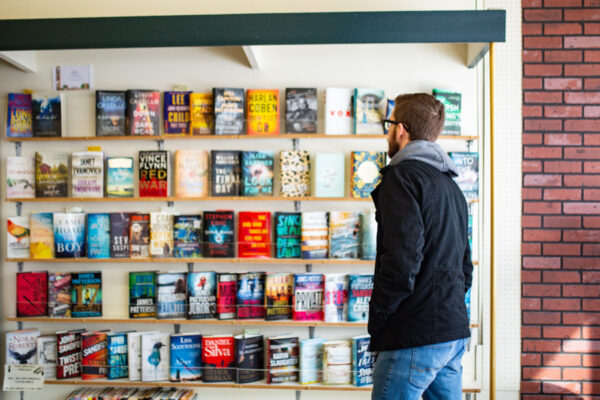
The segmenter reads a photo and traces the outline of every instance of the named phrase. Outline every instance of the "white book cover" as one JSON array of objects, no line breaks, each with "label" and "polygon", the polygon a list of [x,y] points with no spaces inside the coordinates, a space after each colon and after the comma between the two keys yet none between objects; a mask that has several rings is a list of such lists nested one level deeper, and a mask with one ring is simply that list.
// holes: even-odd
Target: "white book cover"
[{"label": "white book cover", "polygon": [[30,254],[30,224],[29,217],[23,216],[7,217],[7,251],[6,256],[9,258],[28,258]]},{"label": "white book cover", "polygon": [[56,336],[41,336],[37,338],[37,363],[43,367],[45,380],[56,379],[57,346],[57,340]]},{"label": "white book cover", "polygon": [[174,217],[172,213],[166,212],[150,212],[150,255],[153,257],[172,257],[173,253],[174,240],[173,235],[173,223]]},{"label": "white book cover", "polygon": [[353,109],[352,98],[353,90],[348,88],[327,88],[325,94],[325,133],[333,135],[346,135],[353,134],[353,124],[352,107]]},{"label": "white book cover", "polygon": [[6,198],[35,198],[35,159],[31,157],[7,157],[6,182]]},{"label": "white book cover", "polygon": [[348,282],[347,275],[343,274],[325,274],[325,279],[324,314],[325,322],[342,322],[347,320],[347,316]]},{"label": "white book cover", "polygon": [[33,329],[27,329],[29,330],[13,331],[6,332],[6,360],[5,364],[11,365],[18,364],[37,364],[37,339],[40,335],[39,330]]},{"label": "white book cover", "polygon": [[323,345],[323,382],[326,384],[350,384],[351,380],[351,343],[348,341],[342,340],[344,341],[335,341],[325,342]]},{"label": "white book cover", "polygon": [[309,384],[319,382],[322,380],[322,350],[325,339],[323,338],[314,338],[308,339],[300,340],[300,357],[299,364],[300,368],[299,375],[299,380],[301,384]]},{"label": "white book cover", "polygon": [[344,197],[346,184],[345,169],[346,164],[344,153],[316,153],[315,158],[313,176],[315,177],[313,181],[313,192],[315,197]]},{"label": "white book cover", "polygon": [[141,375],[144,382],[169,381],[170,355],[170,333],[152,333],[142,335],[142,350],[141,354],[142,368]]},{"label": "white book cover", "polygon": [[127,332],[128,354],[128,361],[129,381],[141,381],[141,337],[144,332]]},{"label": "white book cover", "polygon": [[204,197],[208,196],[208,152],[205,150],[177,150],[175,153],[175,197]]},{"label": "white book cover", "polygon": [[301,244],[302,258],[307,259],[324,259],[328,258],[329,250],[329,237],[328,216],[328,212],[314,211],[302,212],[301,223]]},{"label": "white book cover", "polygon": [[104,194],[104,161],[103,152],[93,151],[87,152],[73,152],[72,157],[71,175],[72,183],[72,197],[79,198],[102,198]]}]

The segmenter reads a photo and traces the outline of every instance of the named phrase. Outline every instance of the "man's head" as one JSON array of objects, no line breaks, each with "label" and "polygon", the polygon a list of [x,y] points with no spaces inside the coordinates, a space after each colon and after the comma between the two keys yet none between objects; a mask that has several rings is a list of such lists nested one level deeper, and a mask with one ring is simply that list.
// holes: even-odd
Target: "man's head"
[{"label": "man's head", "polygon": [[443,104],[430,94],[422,93],[400,95],[395,98],[395,106],[391,118],[396,123],[390,125],[388,132],[388,153],[391,158],[399,151],[405,147],[408,142],[415,140],[424,140],[435,142],[443,129],[445,118],[445,113]]}]

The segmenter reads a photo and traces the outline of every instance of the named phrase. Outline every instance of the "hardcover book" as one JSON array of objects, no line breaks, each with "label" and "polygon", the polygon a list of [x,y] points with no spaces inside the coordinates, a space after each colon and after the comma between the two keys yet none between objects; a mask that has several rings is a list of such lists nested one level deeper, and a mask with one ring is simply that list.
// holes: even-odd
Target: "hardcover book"
[{"label": "hardcover book", "polygon": [[327,88],[325,95],[325,133],[332,135],[349,135],[354,133],[353,126],[353,114],[352,116],[353,104],[352,97],[353,93],[352,89],[342,88]]},{"label": "hardcover book", "polygon": [[272,272],[274,273],[267,273],[265,279],[265,301],[266,307],[265,320],[283,320],[290,319],[292,315],[293,287],[294,283],[294,275],[289,273]]},{"label": "hardcover book", "polygon": [[82,346],[82,372],[81,374],[82,380],[88,380],[106,378],[108,370],[107,332],[86,332],[81,334]]},{"label": "hardcover book", "polygon": [[348,292],[348,282],[347,275],[343,274],[325,274],[325,280],[324,311],[325,315],[324,318],[325,322],[343,322],[347,320]]},{"label": "hardcover book", "polygon": [[6,129],[6,137],[11,138],[33,137],[32,114],[32,98],[31,94],[13,93],[8,93],[8,103]]},{"label": "hardcover book", "polygon": [[172,257],[173,253],[174,240],[173,237],[173,214],[166,212],[150,212],[150,256],[158,258]]},{"label": "hardcover book", "polygon": [[68,197],[68,181],[69,177],[68,162],[68,157],[67,153],[57,152],[35,152],[35,159],[36,170],[35,175],[35,198],[56,197]]},{"label": "hardcover book", "polygon": [[[386,102],[385,115],[385,119],[391,119],[395,105],[395,100],[391,99],[387,99]],[[388,128],[387,130],[385,124],[384,126],[384,134],[388,134]]]},{"label": "hardcover book", "polygon": [[329,213],[330,251],[330,258],[343,259],[355,259],[359,257],[360,235],[360,212],[332,211]]},{"label": "hardcover book", "polygon": [[132,157],[108,157],[106,160],[106,197],[133,197],[134,193],[134,161]]},{"label": "hardcover book", "polygon": [[35,159],[31,157],[7,157],[6,168],[6,196],[8,199],[17,198],[35,198]]},{"label": "hardcover book", "polygon": [[377,224],[374,211],[369,211],[360,213],[360,225],[361,259],[366,260],[375,260],[376,256],[377,228]]},{"label": "hardcover book", "polygon": [[234,257],[234,211],[205,211],[203,215],[204,221],[204,257]]},{"label": "hardcover book", "polygon": [[235,382],[239,384],[254,382],[264,379],[264,355],[263,336],[259,334],[243,334],[234,336],[235,346],[235,361],[236,371]]},{"label": "hardcover book", "polygon": [[280,128],[279,121],[280,117],[279,94],[279,89],[269,89],[265,90],[257,89],[249,89],[247,92],[247,131],[248,135],[276,135],[280,133]]},{"label": "hardcover book", "polygon": [[264,287],[265,275],[263,272],[238,273],[237,294],[237,319],[264,319],[265,313],[264,299],[265,297]]},{"label": "hardcover book", "polygon": [[353,322],[368,322],[369,310],[369,304],[373,288],[374,280],[374,275],[364,275],[350,274],[348,277],[349,286],[348,293],[348,321]]},{"label": "hardcover book", "polygon": [[152,271],[146,271],[144,272],[129,272],[129,318],[155,318],[157,314],[156,272]]},{"label": "hardcover book", "polygon": [[195,136],[198,135],[203,135],[212,134],[214,131],[214,110],[213,97],[211,93],[190,93],[190,108],[191,130],[191,134]]},{"label": "hardcover book", "polygon": [[57,345],[57,366],[56,375],[57,379],[67,379],[81,376],[81,335],[86,329],[78,329],[80,330],[62,331],[56,333]]},{"label": "hardcover book", "polygon": [[127,133],[131,136],[160,136],[160,114],[161,110],[160,103],[160,92],[151,90],[128,90],[126,94],[127,100]]},{"label": "hardcover book", "polygon": [[172,334],[170,338],[170,367],[169,380],[172,382],[187,382],[200,381],[202,378],[202,336],[198,333],[182,333],[180,334]]},{"label": "hardcover book", "polygon": [[51,317],[71,317],[71,274],[62,272],[52,272],[48,274],[48,315]]},{"label": "hardcover book", "polygon": [[128,353],[127,357],[128,365],[128,373],[130,381],[141,381],[141,370],[142,366],[141,353],[141,335],[151,333],[157,333],[155,332],[128,332],[127,335]]},{"label": "hardcover book", "polygon": [[102,316],[102,276],[100,271],[93,272],[71,273],[72,290],[71,301],[71,316],[75,318],[88,317],[93,317]]},{"label": "hardcover book", "polygon": [[56,258],[80,258],[85,257],[86,253],[85,232],[85,213],[53,213],[54,241]]},{"label": "hardcover book", "polygon": [[228,88],[213,88],[215,134],[220,135],[237,135],[244,134],[244,89]]},{"label": "hardcover book", "polygon": [[126,91],[102,91],[98,90],[96,93],[96,136],[124,136],[126,133]]},{"label": "hardcover book", "polygon": [[30,253],[30,224],[29,217],[21,216],[16,216],[7,218],[7,248],[6,257],[11,258],[28,258]]},{"label": "hardcover book", "polygon": [[130,258],[130,253],[129,239],[130,233],[130,220],[131,218],[129,213],[109,213],[110,235],[110,258]]},{"label": "hardcover book", "polygon": [[238,258],[271,258],[271,212],[238,212]]},{"label": "hardcover book", "polygon": [[23,317],[48,316],[48,274],[46,270],[42,272],[17,272],[16,281],[16,301],[17,317]]},{"label": "hardcover book", "polygon": [[217,314],[216,279],[216,272],[190,272],[188,275],[187,287],[188,286],[188,310],[187,319],[205,319],[216,318]]},{"label": "hardcover book", "polygon": [[465,303],[468,319],[470,322],[471,320],[471,288],[470,288],[466,291],[465,296]]},{"label": "hardcover book", "polygon": [[444,127],[441,133],[443,135],[461,135],[461,103],[462,93],[438,89],[433,89],[433,95],[444,105],[445,113],[445,120]]},{"label": "hardcover book", "polygon": [[317,88],[286,88],[286,133],[317,133],[317,112],[318,108],[317,95]]},{"label": "hardcover book", "polygon": [[237,274],[233,273],[217,273],[216,280],[217,278],[217,318],[221,320],[232,319],[236,319],[236,305],[237,283]]},{"label": "hardcover book", "polygon": [[72,154],[71,179],[72,193],[72,197],[79,198],[101,198],[104,194],[104,167],[103,152],[99,151],[90,151],[86,152],[76,152]]},{"label": "hardcover book", "polygon": [[449,154],[457,169],[458,175],[455,180],[467,200],[477,199],[479,195],[479,154],[472,152],[451,152]]},{"label": "hardcover book", "polygon": [[87,227],[86,231],[87,235],[87,257],[94,259],[110,258],[111,254],[110,215],[107,213],[89,213],[87,216]]},{"label": "hardcover book", "polygon": [[49,259],[54,258],[54,238],[53,217],[53,213],[30,213],[30,257],[36,259]]},{"label": "hardcover book", "polygon": [[305,273],[301,274],[295,274],[293,308],[292,312],[294,321],[322,321],[324,316],[323,311],[323,301],[324,279],[322,274],[316,274]]},{"label": "hardcover book", "polygon": [[190,133],[190,92],[172,91],[168,91],[164,93],[164,134],[173,134],[186,135]]},{"label": "hardcover book", "polygon": [[352,165],[351,174],[351,193],[353,198],[366,198],[370,197],[371,193],[381,180],[380,170],[385,167],[386,157],[386,152],[358,151],[353,151],[351,154],[351,161]]},{"label": "hardcover book", "polygon": [[107,334],[107,350],[108,366],[107,377],[109,380],[127,378],[128,376],[128,351],[127,332],[114,332]]},{"label": "hardcover book", "polygon": [[141,336],[141,380],[144,382],[152,382],[165,381],[169,380],[170,354],[170,337],[169,333],[160,333],[146,333]]},{"label": "hardcover book", "polygon": [[370,341],[370,335],[360,335],[352,338],[352,358],[353,384],[358,387],[373,384],[373,370],[376,357],[369,349]]},{"label": "hardcover book", "polygon": [[353,102],[354,100],[354,134],[383,134],[383,115],[385,110],[382,102],[385,98],[384,91],[380,89],[362,89],[358,88],[354,90]]},{"label": "hardcover book", "polygon": [[37,364],[43,367],[44,376],[44,380],[56,379],[57,347],[57,342],[56,335],[50,335],[48,336],[39,336],[37,339]]},{"label": "hardcover book", "polygon": [[328,212],[312,211],[314,212],[303,212],[301,221],[302,225],[301,231],[302,239],[302,259],[324,259],[328,258],[329,250],[329,226],[328,221],[329,219]]},{"label": "hardcover book", "polygon": [[314,177],[314,183],[313,192],[315,197],[335,197],[343,198],[345,195],[345,157],[343,153],[316,153],[315,158],[313,175]]},{"label": "hardcover book", "polygon": [[325,339],[323,338],[312,338],[308,339],[300,340],[299,345],[300,356],[299,361],[299,365],[300,369],[299,374],[299,382],[302,384],[310,384],[320,382],[322,381],[322,350]]},{"label": "hardcover book", "polygon": [[34,92],[31,97],[32,101],[32,124],[34,137],[57,137],[66,136],[66,115],[65,98],[63,93],[53,92]]},{"label": "hardcover book", "polygon": [[139,193],[140,197],[167,197],[169,194],[169,151],[160,150],[156,151],[139,151]]},{"label": "hardcover book", "polygon": [[199,198],[208,196],[208,152],[205,150],[177,150],[175,153],[175,196],[183,198]]},{"label": "hardcover book", "polygon": [[284,197],[303,197],[310,196],[310,189],[311,185],[310,180],[310,161],[308,151],[304,150],[293,150],[291,151],[281,151],[280,156],[280,183],[281,187],[280,194]]},{"label": "hardcover book", "polygon": [[202,256],[202,215],[173,215],[173,230],[174,246],[173,255],[177,258],[197,258]]},{"label": "hardcover book", "polygon": [[234,381],[236,372],[235,367],[235,356],[234,339],[232,335],[216,335],[212,336],[202,336],[202,362],[204,369],[203,382],[223,382]]},{"label": "hardcover book", "polygon": [[250,197],[255,196],[273,196],[274,161],[274,152],[270,151],[243,151],[241,159],[241,195]]},{"label": "hardcover book", "polygon": [[298,381],[299,353],[299,342],[298,337],[288,336],[278,336],[267,338],[267,359],[268,365],[267,384],[278,384]]},{"label": "hardcover book", "polygon": [[130,258],[148,258],[150,253],[149,254],[150,241],[149,230],[150,214],[134,214],[136,213],[130,215]]},{"label": "hardcover book", "polygon": [[6,357],[5,364],[7,365],[24,364],[37,364],[37,342],[40,332],[36,329],[25,329],[27,330],[10,331],[6,332]]},{"label": "hardcover book", "polygon": [[186,307],[187,301],[186,273],[182,272],[160,272],[156,274],[157,290],[157,316],[159,319],[163,318],[185,318],[187,313]]},{"label": "hardcover book", "polygon": [[345,340],[340,340],[336,341],[327,341],[323,343],[323,383],[332,385],[349,384],[351,383],[352,374],[351,343]]},{"label": "hardcover book", "polygon": [[240,192],[241,169],[240,165],[241,153],[240,151],[221,151],[213,150],[211,153],[212,164],[211,177],[211,192],[212,196],[238,196]]},{"label": "hardcover book", "polygon": [[275,212],[274,216],[275,232],[275,258],[301,258],[301,212]]}]

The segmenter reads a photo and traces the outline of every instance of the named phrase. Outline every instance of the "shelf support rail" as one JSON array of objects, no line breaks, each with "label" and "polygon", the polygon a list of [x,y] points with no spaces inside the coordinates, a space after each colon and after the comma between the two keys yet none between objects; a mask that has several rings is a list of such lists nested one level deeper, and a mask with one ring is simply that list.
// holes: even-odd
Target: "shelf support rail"
[{"label": "shelf support rail", "polygon": [[[22,153],[22,142],[18,141],[14,143],[15,149],[15,155],[20,157]],[[22,216],[22,207],[23,203],[19,201],[15,203],[16,208],[16,212],[17,216]],[[23,272],[24,266],[24,262],[17,262],[17,268],[18,272]],[[23,322],[19,321],[17,324],[17,329],[22,331],[23,327]],[[20,400],[24,400],[25,396],[24,391],[20,391],[19,396]]]}]

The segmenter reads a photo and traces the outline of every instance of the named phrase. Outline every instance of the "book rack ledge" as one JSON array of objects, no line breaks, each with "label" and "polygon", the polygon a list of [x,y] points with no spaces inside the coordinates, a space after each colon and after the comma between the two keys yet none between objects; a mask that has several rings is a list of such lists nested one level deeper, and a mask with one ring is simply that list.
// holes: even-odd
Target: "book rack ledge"
[{"label": "book rack ledge", "polygon": [[124,258],[111,258],[99,259],[77,258],[64,258],[42,259],[26,258],[22,259],[14,258],[7,258],[6,262],[21,262],[44,263],[230,263],[253,264],[299,264],[303,265],[310,264],[344,264],[373,265],[375,260],[346,259],[293,259],[261,258],[142,258],[138,259]]}]

